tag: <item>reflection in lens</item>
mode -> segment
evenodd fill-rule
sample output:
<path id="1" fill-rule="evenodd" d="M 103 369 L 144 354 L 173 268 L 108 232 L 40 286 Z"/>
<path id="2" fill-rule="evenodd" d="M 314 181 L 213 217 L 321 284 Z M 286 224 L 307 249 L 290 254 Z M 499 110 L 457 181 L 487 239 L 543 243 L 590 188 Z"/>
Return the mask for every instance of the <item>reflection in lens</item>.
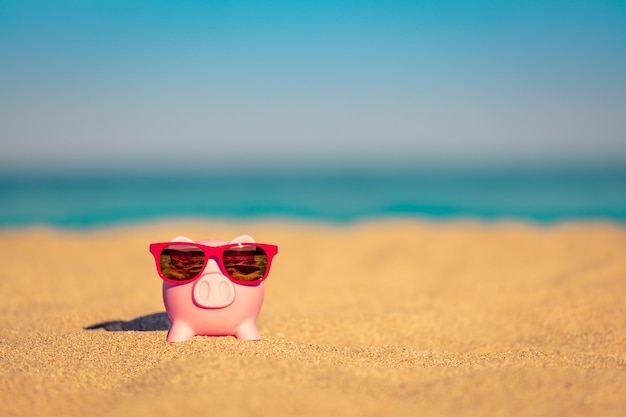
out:
<path id="1" fill-rule="evenodd" d="M 264 277 L 267 267 L 267 254 L 263 249 L 257 246 L 250 245 L 231 248 L 224 251 L 223 260 L 224 266 L 229 275 L 235 280 L 244 281 L 253 281 L 260 280 Z"/>
<path id="2" fill-rule="evenodd" d="M 192 279 L 201 273 L 204 262 L 204 252 L 200 249 L 196 247 L 184 244 L 174 244 L 167 247 L 161 252 L 160 259 L 160 263 L 162 274 L 167 278 L 172 280 L 181 281 Z"/>

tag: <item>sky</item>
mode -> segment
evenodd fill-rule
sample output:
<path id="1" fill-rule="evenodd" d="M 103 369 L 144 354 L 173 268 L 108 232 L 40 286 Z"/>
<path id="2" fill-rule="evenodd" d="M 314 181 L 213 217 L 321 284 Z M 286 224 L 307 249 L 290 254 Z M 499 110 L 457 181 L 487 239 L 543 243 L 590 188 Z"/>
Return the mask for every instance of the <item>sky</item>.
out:
<path id="1" fill-rule="evenodd" d="M 534 164 L 626 164 L 626 1 L 489 1 L 485 0 L 397 1 L 236 1 L 0 0 L 0 170 L 16 172 L 37 170 L 92 169 L 246 169 L 396 166 L 436 166 Z"/>

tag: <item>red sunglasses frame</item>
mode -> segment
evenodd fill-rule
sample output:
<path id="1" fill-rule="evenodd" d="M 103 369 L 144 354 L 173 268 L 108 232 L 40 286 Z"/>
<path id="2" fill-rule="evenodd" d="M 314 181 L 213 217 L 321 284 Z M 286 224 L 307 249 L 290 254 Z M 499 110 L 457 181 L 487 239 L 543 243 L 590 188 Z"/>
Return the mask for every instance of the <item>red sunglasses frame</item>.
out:
<path id="1" fill-rule="evenodd" d="M 256 285 L 266 279 L 269 273 L 273 257 L 278 253 L 278 248 L 276 245 L 248 242 L 234 243 L 218 246 L 208 246 L 197 243 L 189 242 L 161 242 L 150 244 L 150 251 L 154 257 L 158 274 L 164 281 L 177 284 L 185 284 L 197 280 L 202 274 L 208 263 L 209 259 L 214 259 L 223 275 L 233 282 L 238 284 L 250 286 Z M 173 280 L 166 277 L 161 270 L 160 259 L 161 254 L 164 249 L 173 245 L 182 245 L 195 247 L 202 250 L 204 254 L 204 261 L 201 269 L 197 276 L 186 280 Z M 242 281 L 234 278 L 227 272 L 223 262 L 223 255 L 226 250 L 233 248 L 243 247 L 246 246 L 252 246 L 259 247 L 264 250 L 267 256 L 267 265 L 263 276 L 259 279 L 252 281 Z"/>

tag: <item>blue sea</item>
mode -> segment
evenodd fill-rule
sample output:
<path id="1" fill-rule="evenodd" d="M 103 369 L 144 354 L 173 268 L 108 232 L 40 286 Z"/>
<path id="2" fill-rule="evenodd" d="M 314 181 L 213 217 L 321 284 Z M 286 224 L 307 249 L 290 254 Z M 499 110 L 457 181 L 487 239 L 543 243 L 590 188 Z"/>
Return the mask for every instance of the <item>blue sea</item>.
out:
<path id="1" fill-rule="evenodd" d="M 596 220 L 622 223 L 626 221 L 626 168 L 596 168 L 591 169 L 573 168 L 545 169 L 499 169 L 383 170 L 374 171 L 342 170 L 256 172 L 252 170 L 231 173 L 193 172 L 142 173 L 104 172 L 45 173 L 22 175 L 7 173 L 0 175 L 0 227 L 22 227 L 34 225 L 48 225 L 57 227 L 86 228 L 160 219 L 256 220 L 260 219 L 347 223 L 365 220 L 392 218 L 412 218 L 426 220 L 472 219 L 482 221 L 514 220 L 541 223 Z"/>

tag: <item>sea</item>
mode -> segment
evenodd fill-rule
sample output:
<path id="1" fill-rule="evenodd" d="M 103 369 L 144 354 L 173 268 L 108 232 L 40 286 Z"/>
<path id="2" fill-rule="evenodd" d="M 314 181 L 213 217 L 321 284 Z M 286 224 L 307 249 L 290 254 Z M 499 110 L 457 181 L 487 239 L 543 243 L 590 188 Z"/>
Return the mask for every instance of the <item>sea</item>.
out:
<path id="1" fill-rule="evenodd" d="M 341 224 L 382 219 L 456 220 L 499 221 L 518 221 L 545 224 L 573 221 L 602 221 L 618 223 L 626 223 L 626 167 L 612 166 L 588 168 L 512 168 L 482 169 L 322 170 L 296 171 L 246 170 L 230 172 L 187 172 L 157 171 L 135 172 L 111 171 L 60 173 L 51 172 L 24 174 L 4 173 L 0 175 L 0 228 L 17 228 L 42 225 L 64 228 L 90 228 L 167 219 L 248 220 L 285 220 Z"/>

